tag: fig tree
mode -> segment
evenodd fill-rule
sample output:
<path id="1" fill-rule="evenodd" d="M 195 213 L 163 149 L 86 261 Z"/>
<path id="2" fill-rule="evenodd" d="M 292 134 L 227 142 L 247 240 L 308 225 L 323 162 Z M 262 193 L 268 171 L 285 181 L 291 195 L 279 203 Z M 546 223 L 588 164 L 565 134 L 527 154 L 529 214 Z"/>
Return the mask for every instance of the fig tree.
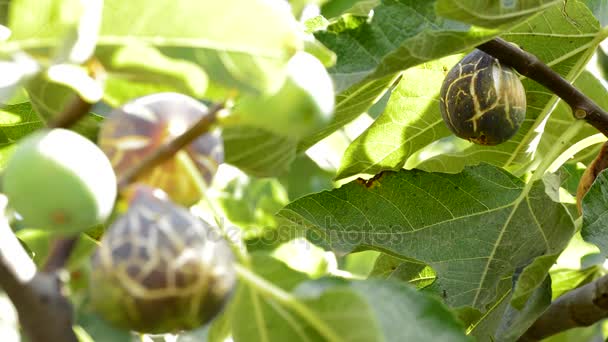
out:
<path id="1" fill-rule="evenodd" d="M 442 85 L 440 92 L 440 109 L 444 121 L 452 132 L 459 137 L 480 145 L 496 145 L 504 142 L 514 136 L 525 118 L 526 106 L 526 97 L 525 90 L 516 72 L 510 67 L 502 63 L 497 59 L 479 50 L 475 50 L 466 56 L 449 71 Z"/>
<path id="2" fill-rule="evenodd" d="M 23 218 L 25 224 L 38 228 L 43 228 L 63 233 L 76 233 L 101 223 L 110 215 L 116 196 L 116 177 L 108 160 L 101 150 L 93 143 L 77 133 L 64 129 L 44 129 L 31 134 L 19 142 L 4 171 L 2 180 L 3 190 L 9 199 L 9 203 Z"/>

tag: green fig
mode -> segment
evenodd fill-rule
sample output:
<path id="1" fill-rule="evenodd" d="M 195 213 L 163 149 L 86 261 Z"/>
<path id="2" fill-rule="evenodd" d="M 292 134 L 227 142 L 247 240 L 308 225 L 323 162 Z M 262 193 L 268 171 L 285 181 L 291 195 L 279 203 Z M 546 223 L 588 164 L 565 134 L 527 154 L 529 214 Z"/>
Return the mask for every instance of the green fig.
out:
<path id="1" fill-rule="evenodd" d="M 106 220 L 112 210 L 116 196 L 116 177 L 109 161 L 102 151 L 93 143 L 77 133 L 64 129 L 44 129 L 27 136 L 20 142 L 7 164 L 2 179 L 3 190 L 9 199 L 9 203 L 23 219 L 24 223 L 31 226 L 61 233 L 78 233 Z"/>

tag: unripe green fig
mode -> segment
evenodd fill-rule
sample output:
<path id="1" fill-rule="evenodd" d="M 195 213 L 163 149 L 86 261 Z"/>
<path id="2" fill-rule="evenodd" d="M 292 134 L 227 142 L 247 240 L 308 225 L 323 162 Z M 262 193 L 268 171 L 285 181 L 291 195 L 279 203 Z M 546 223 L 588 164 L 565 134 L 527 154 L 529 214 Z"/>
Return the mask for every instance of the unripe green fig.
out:
<path id="1" fill-rule="evenodd" d="M 44 129 L 31 134 L 20 141 L 16 149 L 8 162 L 2 178 L 3 191 L 9 199 L 9 203 L 22 217 L 25 224 L 38 228 L 43 228 L 60 233 L 74 233 L 81 232 L 106 220 L 112 210 L 116 196 L 116 177 L 108 159 L 96 145 L 77 133 L 64 129 Z"/>
<path id="2" fill-rule="evenodd" d="M 333 83 L 325 68 L 320 61 L 310 54 L 303 52 L 299 52 L 289 60 L 287 68 L 287 77 L 284 84 L 278 92 L 270 95 L 244 95 L 236 101 L 232 114 L 226 119 L 228 124 L 236 124 L 262 128 L 275 133 L 296 138 L 305 136 L 327 125 L 332 118 L 335 102 L 335 98 Z"/>
<path id="3" fill-rule="evenodd" d="M 171 202 L 161 190 L 137 184 L 128 211 L 109 227 L 92 259 L 90 279 L 90 295 L 92 308 L 107 321 L 118 327 L 143 333 L 175 333 L 196 328 L 210 321 L 223 309 L 235 286 L 236 278 L 233 254 L 226 241 L 209 224 L 194 216 L 186 209 Z"/>
<path id="4" fill-rule="evenodd" d="M 459 137 L 481 145 L 496 145 L 506 141 L 515 135 L 525 118 L 526 108 L 526 97 L 525 90 L 518 76 L 512 68 L 503 64 L 497 59 L 477 49 L 466 56 L 449 71 L 443 83 L 440 93 L 440 109 L 444 121 L 452 132 Z"/>

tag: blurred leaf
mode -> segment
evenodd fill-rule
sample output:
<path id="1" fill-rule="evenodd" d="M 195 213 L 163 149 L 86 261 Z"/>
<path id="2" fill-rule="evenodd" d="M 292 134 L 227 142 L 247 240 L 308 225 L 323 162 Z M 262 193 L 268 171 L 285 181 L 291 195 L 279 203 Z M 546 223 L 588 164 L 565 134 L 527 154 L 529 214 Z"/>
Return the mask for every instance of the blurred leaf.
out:
<path id="1" fill-rule="evenodd" d="M 523 85 L 526 90 L 527 104 L 526 118 L 515 136 L 505 143 L 495 146 L 482 146 L 467 142 L 461 139 L 454 150 L 427 159 L 414 167 L 430 171 L 457 172 L 467 165 L 473 165 L 484 162 L 514 170 L 523 170 L 535 158 L 542 158 L 548 147 L 554 146 L 565 127 L 569 127 L 573 121 L 571 110 L 566 106 L 559 105 L 553 110 L 558 100 L 556 96 L 534 81 L 524 78 Z M 565 10 L 560 6 L 554 6 L 520 26 L 501 35 L 505 39 L 518 45 L 523 49 L 535 55 L 567 80 L 574 80 L 582 71 L 595 50 L 599 28 L 597 21 L 583 3 L 575 1 L 567 1 Z M 584 125 L 577 137 L 585 137 L 592 128 Z M 597 94 L 602 90 L 596 88 L 590 94 Z M 437 117 L 426 117 L 427 121 L 431 122 Z M 545 126 L 545 120 L 550 114 L 549 121 Z M 545 139 L 539 144 L 541 138 Z"/>
<path id="2" fill-rule="evenodd" d="M 53 56 L 57 62 L 69 62 L 82 63 L 88 58 L 94 49 L 99 28 L 102 1 L 98 0 L 85 1 L 75 0 L 50 0 L 46 1 L 28 0 L 12 1 L 9 7 L 9 19 L 8 26 L 13 32 L 8 42 L 18 49 L 30 49 L 49 57 Z"/>
<path id="3" fill-rule="evenodd" d="M 83 329 L 94 341 L 99 342 L 111 341 L 114 342 L 133 342 L 131 332 L 115 328 L 104 321 L 98 316 L 88 310 L 88 309 L 84 308 L 75 314 L 75 323 Z"/>
<path id="4" fill-rule="evenodd" d="M 453 314 L 439 301 L 433 297 L 427 296 L 404 284 L 396 282 L 376 279 L 372 280 L 350 282 L 327 279 L 316 281 L 310 281 L 303 284 L 296 289 L 296 294 L 318 313 L 323 320 L 347 341 L 359 340 L 366 341 L 471 341 L 470 337 L 464 336 L 464 330 Z M 335 312 L 349 312 L 354 314 L 346 316 Z"/>
<path id="5" fill-rule="evenodd" d="M 495 27 L 506 23 L 510 23 L 520 21 L 529 17 L 531 13 L 539 12 L 562 2 L 558 0 L 531 0 L 509 1 L 469 0 L 438 0 L 436 7 L 437 13 L 442 16 L 452 19 L 471 24 L 489 27 Z"/>
<path id="6" fill-rule="evenodd" d="M 457 175 L 424 172 L 416 170 L 395 172 L 384 172 L 367 181 L 359 179 L 336 189 L 304 197 L 289 204 L 278 214 L 324 239 L 336 253 L 342 254 L 361 249 L 374 249 L 421 261 L 433 268 L 437 275 L 435 285 L 446 292 L 445 302 L 455 307 L 468 305 L 481 311 L 503 295 L 496 292 L 499 281 L 512 275 L 516 268 L 523 267 L 539 256 L 558 253 L 565 247 L 574 232 L 573 222 L 561 204 L 553 202 L 545 193 L 542 182 L 526 186 L 518 179 L 504 171 L 488 165 L 467 168 Z"/>
<path id="7" fill-rule="evenodd" d="M 294 200 L 305 195 L 333 188 L 333 184 L 332 179 L 334 174 L 319 167 L 311 158 L 304 154 L 298 155 L 290 167 L 288 173 L 281 176 L 280 181 L 284 184 L 288 191 L 289 199 Z"/>
<path id="8" fill-rule="evenodd" d="M 382 98 L 399 76 L 399 74 L 394 74 L 377 80 L 351 87 L 351 88 L 336 95 L 334 115 L 330 123 L 324 128 L 300 141 L 298 145 L 298 151 L 304 151 L 318 142 L 344 126 L 358 117 L 368 109 L 375 103 Z"/>
<path id="9" fill-rule="evenodd" d="M 291 268 L 295 270 L 306 274 L 313 278 L 317 278 L 327 273 L 329 265 L 325 255 L 325 250 L 312 244 L 304 238 L 296 238 L 281 245 L 272 252 L 272 256 L 286 263 Z"/>
<path id="10" fill-rule="evenodd" d="M 238 173 L 231 179 L 227 180 L 226 184 L 220 189 L 216 199 L 222 208 L 224 213 L 229 220 L 244 230 L 245 238 L 250 238 L 259 235 L 264 234 L 267 230 L 276 228 L 276 221 L 273 215 L 281 208 L 289 202 L 286 191 L 282 185 L 276 179 L 268 178 L 260 179 L 248 176 L 242 173 Z"/>
<path id="11" fill-rule="evenodd" d="M 288 169 L 295 157 L 296 147 L 296 142 L 288 137 L 280 136 L 274 134 L 260 129 L 242 126 L 244 127 L 228 127 L 224 129 L 222 134 L 224 142 L 225 162 L 235 166 L 247 173 L 254 176 L 263 177 L 276 176 L 284 174 Z"/>
<path id="12" fill-rule="evenodd" d="M 324 17 L 330 18 L 345 14 L 349 14 L 365 16 L 368 15 L 369 11 L 381 3 L 381 0 L 329 0 L 320 8 Z"/>
<path id="13" fill-rule="evenodd" d="M 285 65 L 289 59 L 302 44 L 299 38 L 295 20 L 286 3 L 279 1 L 245 0 L 206 1 L 188 0 L 166 1 L 151 5 L 145 0 L 124 1 L 120 0 L 105 0 L 104 11 L 100 40 L 101 45 L 126 45 L 134 40 L 158 47 L 170 57 L 184 58 L 199 64 L 209 75 L 210 81 L 226 87 L 255 92 L 274 92 L 283 83 Z M 168 18 L 177 18 L 170 24 L 162 25 Z"/>
<path id="14" fill-rule="evenodd" d="M 558 269 L 551 272 L 552 288 L 552 299 L 554 300 L 564 294 L 572 290 L 582 286 L 600 277 L 605 273 L 600 266 L 595 265 L 584 269 Z"/>
<path id="15" fill-rule="evenodd" d="M 500 326 L 498 328 L 495 335 L 495 340 L 500 341 L 516 341 L 520 336 L 524 334 L 527 330 L 545 310 L 551 303 L 551 279 L 545 278 L 541 285 L 532 292 L 526 302 L 522 303 L 522 307 L 518 309 L 511 306 L 507 307 L 502 317 Z M 512 297 L 511 303 L 514 301 Z"/>
<path id="16" fill-rule="evenodd" d="M 237 99 L 233 109 L 223 123 L 226 127 L 231 124 L 243 125 L 261 128 L 279 135 L 283 135 L 297 139 L 302 137 L 325 126 L 331 120 L 334 107 L 334 92 L 332 82 L 325 68 L 317 58 L 305 52 L 300 52 L 291 58 L 287 66 L 287 78 L 281 88 L 275 94 L 265 95 L 245 94 Z"/>
<path id="17" fill-rule="evenodd" d="M 370 276 L 403 281 L 407 282 L 419 289 L 430 285 L 435 281 L 436 277 L 435 271 L 427 265 L 418 261 L 399 258 L 386 254 L 381 254 L 377 260 L 371 273 Z"/>
<path id="18" fill-rule="evenodd" d="M 583 2 L 588 6 L 595 16 L 600 22 L 600 26 L 604 26 L 608 25 L 608 3 L 604 0 L 584 0 Z"/>
<path id="19" fill-rule="evenodd" d="M 348 272 L 352 274 L 356 277 L 366 278 L 370 276 L 375 264 L 381 253 L 376 251 L 369 250 L 348 254 L 342 258 L 343 263 L 339 267 L 340 269 Z"/>
<path id="20" fill-rule="evenodd" d="M 0 54 L 0 72 L 3 76 L 0 80 L 0 106 L 12 99 L 13 96 L 19 87 L 28 79 L 33 76 L 39 71 L 40 67 L 34 59 L 28 55 L 23 53 L 17 53 L 10 57 Z"/>
<path id="21" fill-rule="evenodd" d="M 164 55 L 151 46 L 135 42 L 126 46 L 99 48 L 96 52 L 96 56 L 104 66 L 107 73 L 106 88 L 103 99 L 114 106 L 119 106 L 131 99 L 153 93 L 170 91 L 183 93 L 198 98 L 203 97 L 208 81 L 206 73 L 198 66 L 192 62 L 170 58 Z"/>
<path id="22" fill-rule="evenodd" d="M 285 309 L 272 299 L 263 297 L 253 288 L 241 282 L 229 308 L 231 324 L 233 328 L 233 338 L 235 342 L 248 341 L 299 341 L 302 333 L 302 320 L 295 314 Z M 262 254 L 253 254 L 252 259 L 255 272 L 261 277 L 286 291 L 290 291 L 307 278 L 304 274 L 294 271 L 278 260 Z"/>

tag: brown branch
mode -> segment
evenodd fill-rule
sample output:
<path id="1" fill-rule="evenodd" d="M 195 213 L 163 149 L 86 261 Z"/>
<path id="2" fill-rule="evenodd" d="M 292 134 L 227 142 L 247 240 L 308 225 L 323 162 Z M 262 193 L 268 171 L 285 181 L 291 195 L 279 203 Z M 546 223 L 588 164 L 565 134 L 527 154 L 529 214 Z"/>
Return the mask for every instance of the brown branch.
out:
<path id="1" fill-rule="evenodd" d="M 53 128 L 69 128 L 87 114 L 88 114 L 94 104 L 84 101 L 80 96 L 76 96 L 64 109 L 62 113 L 48 122 L 46 127 Z"/>
<path id="2" fill-rule="evenodd" d="M 554 301 L 549 307 L 533 324 L 518 341 L 522 342 L 537 341 L 569 329 L 578 327 L 589 326 L 603 319 L 608 318 L 608 275 L 607 275 L 581 287 L 566 293 Z"/>
<path id="3" fill-rule="evenodd" d="M 566 80 L 541 61 L 535 56 L 500 38 L 496 38 L 478 46 L 477 48 L 498 59 L 503 63 L 511 66 L 521 74 L 537 82 L 550 90 L 563 100 L 571 107 L 574 117 L 578 119 L 583 119 L 593 126 L 604 135 L 608 136 L 608 113 L 600 107 L 593 101 L 573 86 Z"/>

